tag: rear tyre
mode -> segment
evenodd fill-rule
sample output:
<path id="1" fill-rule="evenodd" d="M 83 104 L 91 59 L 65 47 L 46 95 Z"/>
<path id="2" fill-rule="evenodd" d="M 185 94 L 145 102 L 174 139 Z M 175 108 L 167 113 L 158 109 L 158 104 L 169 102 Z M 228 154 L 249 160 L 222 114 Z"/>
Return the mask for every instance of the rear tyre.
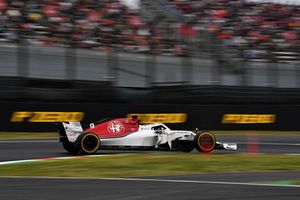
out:
<path id="1" fill-rule="evenodd" d="M 63 139 L 62 144 L 65 150 L 72 154 L 78 154 L 79 150 L 75 145 L 75 144 L 70 142 L 66 140 L 64 140 Z"/>
<path id="2" fill-rule="evenodd" d="M 96 153 L 100 146 L 100 140 L 96 134 L 92 133 L 83 133 L 77 138 L 76 143 L 77 148 L 78 146 L 79 152 L 79 153 L 84 154 L 92 154 Z"/>
<path id="3" fill-rule="evenodd" d="M 208 132 L 201 132 L 196 134 L 194 142 L 197 150 L 200 152 L 206 152 L 206 153 L 210 152 L 215 148 L 216 144 L 216 139 L 214 135 L 212 133 Z"/>

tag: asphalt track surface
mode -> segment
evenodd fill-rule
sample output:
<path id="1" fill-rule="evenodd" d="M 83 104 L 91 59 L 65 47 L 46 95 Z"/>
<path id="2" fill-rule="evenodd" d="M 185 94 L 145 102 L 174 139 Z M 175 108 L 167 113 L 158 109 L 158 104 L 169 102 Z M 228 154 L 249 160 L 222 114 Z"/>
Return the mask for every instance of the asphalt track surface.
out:
<path id="1" fill-rule="evenodd" d="M 261 184 L 268 180 L 282 180 L 282 178 L 291 178 L 300 177 L 300 171 L 298 172 L 255 173 L 212 174 L 207 174 L 185 175 L 165 177 L 155 177 L 140 179 L 82 179 L 67 179 L 57 178 L 53 179 L 39 178 L 0 178 L 0 199 L 19 200 L 33 200 L 37 199 L 50 200 L 71 199 L 100 200 L 154 200 L 158 199 L 187 200 L 199 199 L 212 200 L 220 199 L 231 200 L 288 200 L 299 200 L 300 194 L 300 187 L 273 186 L 268 184 Z"/>
<path id="2" fill-rule="evenodd" d="M 300 199 L 300 187 L 290 187 L 269 185 L 273 181 L 291 180 L 300 179 L 300 166 L 299 171 L 259 173 L 228 173 L 206 174 L 185 175 L 131 179 L 69 179 L 55 178 L 51 179 L 41 178 L 0 178 L 0 199 L 24 200 L 27 199 L 86 199 L 86 200 L 93 199 L 125 200 L 130 199 L 171 199 L 175 200 L 184 199 L 227 199 L 233 200 L 237 199 L 256 200 Z M 300 154 L 300 135 L 269 135 L 261 136 L 249 134 L 251 135 L 233 136 L 229 135 L 217 136 L 217 140 L 225 142 L 237 142 L 239 150 L 235 152 L 227 151 L 216 151 L 213 153 L 227 153 L 225 154 L 245 153 L 253 149 L 259 153 L 292 154 Z M 26 159 L 68 156 L 70 155 L 65 153 L 58 140 L 23 140 L 21 141 L 0 141 L 0 161 L 8 161 Z M 136 152 L 137 151 L 111 150 L 100 150 L 98 154 L 103 154 Z"/>
<path id="3" fill-rule="evenodd" d="M 222 153 L 226 154 L 239 153 L 263 153 L 286 154 L 300 154 L 300 135 L 256 135 L 251 134 L 247 135 L 221 135 L 217 136 L 217 141 L 227 142 L 231 142 L 238 143 L 238 151 L 234 152 L 231 151 L 215 150 L 214 153 Z M 31 140 L 9 141 L 0 141 L 0 161 L 7 161 L 27 159 L 44 158 L 54 157 L 71 156 L 67 153 L 66 153 L 62 146 L 58 141 L 58 139 L 52 139 L 50 140 Z M 99 150 L 97 154 L 127 153 L 144 152 L 146 151 L 122 150 Z"/>

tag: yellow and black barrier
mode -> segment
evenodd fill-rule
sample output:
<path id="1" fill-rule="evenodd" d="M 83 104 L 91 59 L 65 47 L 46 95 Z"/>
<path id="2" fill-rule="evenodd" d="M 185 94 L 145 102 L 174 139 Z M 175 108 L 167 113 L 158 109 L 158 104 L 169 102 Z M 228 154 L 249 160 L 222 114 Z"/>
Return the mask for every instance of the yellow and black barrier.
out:
<path id="1" fill-rule="evenodd" d="M 103 103 L 99 104 L 71 104 L 41 103 L 0 103 L 1 112 L 0 117 L 0 131 L 20 131 L 24 132 L 31 131 L 55 131 L 55 127 L 53 123 L 57 122 L 76 121 L 80 121 L 84 124 L 100 120 L 104 118 L 116 118 L 131 117 L 137 115 L 142 123 L 166 123 L 171 129 L 184 129 L 191 130 L 198 128 L 201 130 L 269 130 L 296 131 L 300 130 L 300 126 L 298 121 L 300 118 L 300 105 L 250 105 L 246 106 L 240 105 L 167 105 L 145 104 L 135 104 L 135 105 Z"/>

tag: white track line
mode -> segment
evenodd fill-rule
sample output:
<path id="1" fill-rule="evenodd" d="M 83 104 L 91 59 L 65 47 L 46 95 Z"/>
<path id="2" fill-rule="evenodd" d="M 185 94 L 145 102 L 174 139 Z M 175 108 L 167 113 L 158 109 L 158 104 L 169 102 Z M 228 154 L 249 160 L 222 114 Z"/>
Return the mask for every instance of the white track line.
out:
<path id="1" fill-rule="evenodd" d="M 258 183 L 240 182 L 236 182 L 216 181 L 209 181 L 189 180 L 165 179 L 137 178 L 99 178 L 79 177 L 54 177 L 34 176 L 0 176 L 0 178 L 19 179 L 48 179 L 69 180 L 93 180 L 114 181 L 125 181 L 146 182 L 157 182 L 178 183 L 182 183 L 199 184 L 203 184 L 224 185 L 230 185 L 235 186 L 233 185 L 244 186 L 248 186 L 267 187 L 279 187 L 296 188 L 300 188 L 300 185 L 291 185 L 271 184 Z"/>
<path id="2" fill-rule="evenodd" d="M 107 154 L 102 154 L 100 155 L 90 155 L 78 156 L 74 156 L 58 157 L 43 158 L 33 159 L 18 160 L 10 161 L 4 161 L 0 162 L 0 166 L 3 165 L 17 164 L 37 162 L 44 161 L 62 160 L 73 159 L 80 159 L 90 157 L 99 157 L 110 156 Z M 109 155 L 113 155 L 115 154 L 111 154 Z"/>
<path id="3" fill-rule="evenodd" d="M 27 159 L 29 160 L 20 160 L 10 161 L 6 161 L 0 162 L 0 166 L 3 165 L 16 164 L 30 162 L 35 162 L 40 160 L 36 159 L 38 160 L 31 159 Z"/>

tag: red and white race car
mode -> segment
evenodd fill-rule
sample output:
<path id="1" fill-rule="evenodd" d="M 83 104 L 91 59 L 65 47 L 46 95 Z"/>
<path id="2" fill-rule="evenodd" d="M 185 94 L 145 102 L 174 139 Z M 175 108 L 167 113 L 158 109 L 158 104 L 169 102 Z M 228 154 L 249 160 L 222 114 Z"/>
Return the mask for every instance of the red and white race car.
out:
<path id="1" fill-rule="evenodd" d="M 137 117 L 132 118 L 122 118 L 103 120 L 94 123 L 90 123 L 88 128 L 83 129 L 80 122 L 63 122 L 58 124 L 58 127 L 61 141 L 65 150 L 73 154 L 93 154 L 102 148 L 138 149 L 151 149 L 174 150 L 179 150 L 185 152 L 189 152 L 196 148 L 200 152 L 210 152 L 215 149 L 237 150 L 237 144 L 225 143 L 218 142 L 212 133 L 206 131 L 202 132 L 198 131 L 170 130 L 166 125 L 161 123 L 149 124 L 140 124 Z"/>

